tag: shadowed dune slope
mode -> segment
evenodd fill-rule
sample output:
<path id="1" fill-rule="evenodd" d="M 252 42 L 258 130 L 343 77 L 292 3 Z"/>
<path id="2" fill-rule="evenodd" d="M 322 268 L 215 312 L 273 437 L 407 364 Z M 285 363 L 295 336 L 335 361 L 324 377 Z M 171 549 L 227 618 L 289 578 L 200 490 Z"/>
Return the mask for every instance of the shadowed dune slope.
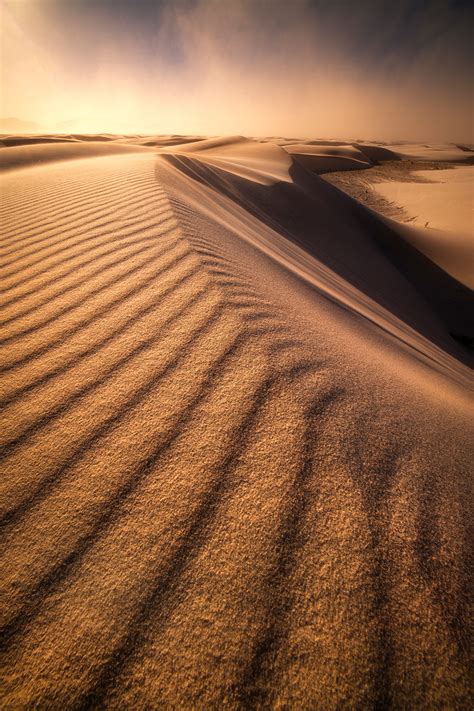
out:
<path id="1" fill-rule="evenodd" d="M 252 157 L 248 157 L 245 143 L 234 145 L 231 162 L 226 155 L 230 145 L 221 154 L 215 149 L 209 159 L 208 151 L 187 153 L 185 145 L 179 152 L 166 155 L 166 160 L 196 183 L 191 189 L 189 181 L 183 188 L 183 194 L 196 193 L 195 204 L 213 205 L 212 210 L 225 222 L 232 202 L 240 206 L 240 217 L 233 216 L 237 222 L 248 222 L 248 212 L 259 221 L 248 239 L 271 251 L 287 265 L 295 268 L 315 285 L 322 288 L 340 303 L 372 319 L 380 326 L 434 360 L 447 362 L 441 352 L 435 353 L 434 344 L 464 363 L 471 363 L 472 356 L 453 338 L 452 334 L 462 334 L 471 340 L 474 335 L 473 300 L 472 292 L 443 271 L 409 244 L 395 225 L 388 225 L 356 202 L 301 167 L 298 163 L 288 166 L 288 156 L 280 147 L 263 144 L 252 144 Z M 262 179 L 255 166 L 273 167 L 268 180 Z M 278 171 L 275 167 L 280 159 L 282 180 L 278 180 Z M 258 177 L 251 179 L 253 173 L 243 170 L 248 164 Z M 255 160 L 260 150 L 261 164 Z M 262 222 L 269 228 L 266 234 Z"/>
<path id="2" fill-rule="evenodd" d="M 391 200 L 402 206 L 410 217 L 410 228 L 405 228 L 407 238 L 425 254 L 460 281 L 473 290 L 474 284 L 474 166 L 458 166 L 454 169 L 415 172 L 413 178 L 421 181 L 417 184 L 393 181 L 377 184 L 375 190 L 387 200 Z"/>
<path id="3" fill-rule="evenodd" d="M 377 229 L 354 205 L 299 174 L 264 145 L 263 159 L 238 144 L 224 156 L 165 158 L 154 151 L 71 160 L 3 173 L 1 180 L 0 424 L 1 625 L 2 704 L 15 709 L 467 708 L 470 699 L 469 606 L 472 511 L 469 466 L 474 455 L 470 433 L 471 404 L 464 386 L 467 370 L 454 351 L 432 342 L 448 338 L 435 306 L 422 298 L 374 237 L 363 242 L 363 230 Z M 404 340 L 396 330 L 405 328 L 393 302 L 379 308 L 385 280 L 399 293 L 401 307 L 417 312 Z M 378 253 L 372 270 L 383 273 L 362 291 L 363 262 Z M 356 223 L 361 244 L 351 248 Z M 351 282 L 348 266 L 358 253 L 354 274 Z M 287 212 L 295 199 L 293 228 Z M 343 223 L 331 233 L 330 217 Z M 305 220 L 313 210 L 312 235 Z M 276 165 L 287 181 L 274 177 Z M 414 328 L 425 323 L 424 337 Z"/>

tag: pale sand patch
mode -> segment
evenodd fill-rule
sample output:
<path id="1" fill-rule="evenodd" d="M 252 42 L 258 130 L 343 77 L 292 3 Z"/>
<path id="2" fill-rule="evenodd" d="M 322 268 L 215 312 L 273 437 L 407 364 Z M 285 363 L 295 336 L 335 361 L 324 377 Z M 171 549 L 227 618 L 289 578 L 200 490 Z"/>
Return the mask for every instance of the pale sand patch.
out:
<path id="1" fill-rule="evenodd" d="M 64 142 L 60 139 L 54 141 L 3 147 L 0 151 L 0 170 L 3 171 L 24 168 L 45 163 L 98 156 L 108 156 L 123 153 L 135 153 L 150 150 L 149 148 L 139 145 L 126 145 L 126 143 L 70 140 Z"/>
<path id="2" fill-rule="evenodd" d="M 421 178 L 424 182 L 391 182 L 374 184 L 373 189 L 384 198 L 399 205 L 410 217 L 411 224 L 425 229 L 406 232 L 407 238 L 419 249 L 454 276 L 472 288 L 474 284 L 474 166 L 459 166 L 452 169 L 440 171 L 416 171 L 412 174 L 414 179 Z"/>
<path id="3" fill-rule="evenodd" d="M 229 137 L 219 137 L 162 149 L 160 151 L 166 154 L 170 153 L 175 157 L 175 161 L 179 161 L 181 155 L 186 156 L 206 166 L 210 169 L 216 168 L 241 178 L 264 185 L 270 185 L 279 181 L 291 182 L 289 171 L 292 162 L 290 157 L 279 147 L 271 143 L 259 143 L 240 136 L 233 136 Z"/>
<path id="4" fill-rule="evenodd" d="M 386 147 L 403 159 L 410 159 L 431 161 L 464 162 L 468 156 L 473 154 L 472 147 L 467 151 L 460 147 L 452 143 L 440 144 L 420 144 L 404 143 L 402 144 L 387 144 Z"/>
<path id="5" fill-rule="evenodd" d="M 378 183 L 374 189 L 388 200 L 395 201 L 414 217 L 413 224 L 427 226 L 435 229 L 460 232 L 471 235 L 471 242 L 474 249 L 474 166 L 457 166 L 459 167 L 441 171 L 415 171 L 412 175 L 415 180 L 419 176 L 424 182 L 396 182 Z"/>

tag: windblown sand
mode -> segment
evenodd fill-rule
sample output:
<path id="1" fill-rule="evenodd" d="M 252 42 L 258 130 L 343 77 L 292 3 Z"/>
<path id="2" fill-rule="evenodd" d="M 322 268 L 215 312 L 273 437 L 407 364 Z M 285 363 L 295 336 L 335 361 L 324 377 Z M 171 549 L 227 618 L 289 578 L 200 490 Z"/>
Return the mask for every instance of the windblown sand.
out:
<path id="1" fill-rule="evenodd" d="M 4 709 L 215 709 L 468 708 L 470 704 L 472 545 L 472 412 L 471 385 L 472 293 L 417 250 L 393 226 L 322 180 L 281 145 L 236 139 L 186 142 L 178 137 L 151 139 L 86 141 L 73 136 L 69 142 L 8 146 L 0 149 L 2 213 L 1 357 L 2 691 Z M 360 160 L 355 146 L 346 160 Z"/>

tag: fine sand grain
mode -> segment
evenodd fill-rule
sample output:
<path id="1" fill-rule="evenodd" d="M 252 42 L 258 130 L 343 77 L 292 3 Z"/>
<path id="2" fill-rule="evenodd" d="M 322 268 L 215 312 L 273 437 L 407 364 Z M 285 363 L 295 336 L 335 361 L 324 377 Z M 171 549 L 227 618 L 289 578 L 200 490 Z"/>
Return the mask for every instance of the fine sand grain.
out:
<path id="1" fill-rule="evenodd" d="M 473 519 L 470 469 L 473 458 L 471 380 L 472 296 L 467 288 L 414 248 L 399 229 L 322 179 L 275 142 L 171 136 L 38 144 L 1 148 L 1 280 L 0 328 L 2 635 L 2 705 L 9 709 L 223 709 L 468 708 L 472 699 L 469 625 Z"/>

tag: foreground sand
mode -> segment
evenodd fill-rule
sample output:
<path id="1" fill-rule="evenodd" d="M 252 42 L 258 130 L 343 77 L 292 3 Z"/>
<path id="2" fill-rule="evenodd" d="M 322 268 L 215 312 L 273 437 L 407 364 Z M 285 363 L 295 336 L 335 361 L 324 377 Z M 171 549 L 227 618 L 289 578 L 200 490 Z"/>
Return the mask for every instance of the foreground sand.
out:
<path id="1" fill-rule="evenodd" d="M 2 614 L 2 695 L 5 708 L 321 708 L 465 708 L 469 706 L 472 489 L 468 470 L 473 458 L 468 340 L 472 333 L 467 290 L 417 252 L 384 222 L 310 172 L 280 146 L 233 139 L 164 149 L 85 157 L 71 147 L 40 166 L 10 162 L 2 178 L 1 432 Z"/>

